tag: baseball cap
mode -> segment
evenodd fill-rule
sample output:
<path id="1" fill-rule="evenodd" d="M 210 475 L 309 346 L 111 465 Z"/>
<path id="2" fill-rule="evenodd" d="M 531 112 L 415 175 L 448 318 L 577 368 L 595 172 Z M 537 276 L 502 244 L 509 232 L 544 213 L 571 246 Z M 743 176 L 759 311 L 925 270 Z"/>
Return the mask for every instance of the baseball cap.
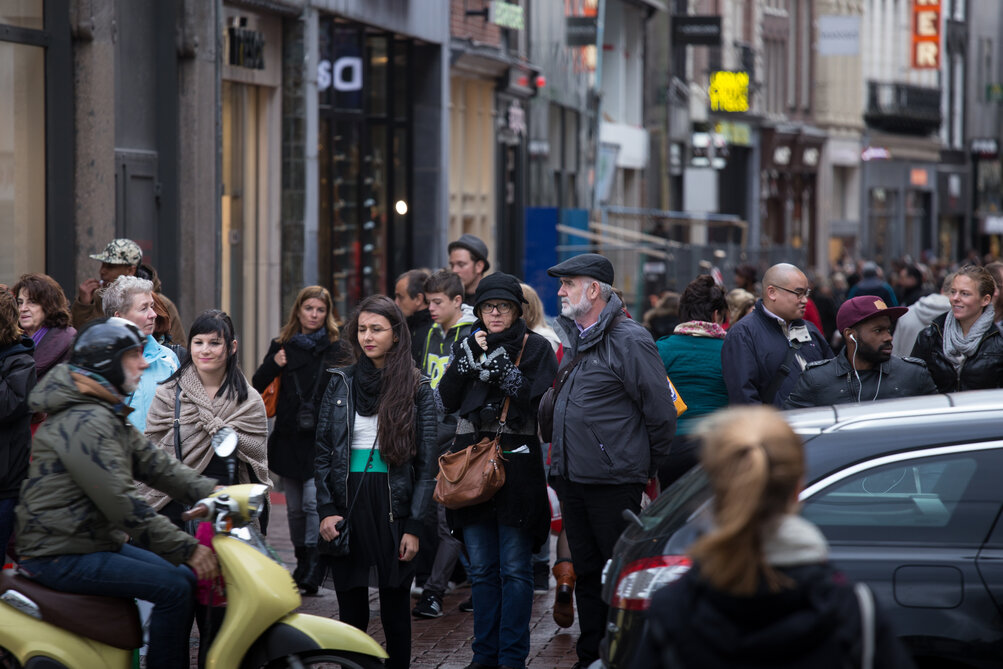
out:
<path id="1" fill-rule="evenodd" d="M 128 239 L 121 238 L 119 239 L 114 239 L 107 245 L 102 253 L 98 254 L 91 254 L 89 257 L 100 262 L 117 265 L 137 265 L 141 262 L 143 254 L 139 245 L 135 242 Z"/>
<path id="2" fill-rule="evenodd" d="M 863 321 L 877 315 L 889 315 L 893 324 L 908 311 L 908 307 L 888 307 L 881 298 L 874 296 L 857 296 L 844 302 L 838 311 L 836 320 L 837 328 L 840 332 L 847 328 L 851 328 Z"/>

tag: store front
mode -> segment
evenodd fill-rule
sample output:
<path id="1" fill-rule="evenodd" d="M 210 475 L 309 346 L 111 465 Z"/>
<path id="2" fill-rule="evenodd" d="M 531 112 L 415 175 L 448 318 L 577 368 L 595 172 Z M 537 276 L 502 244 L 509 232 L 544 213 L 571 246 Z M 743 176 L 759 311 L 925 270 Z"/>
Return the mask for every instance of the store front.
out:
<path id="1" fill-rule="evenodd" d="M 0 283 L 11 284 L 24 272 L 48 272 L 67 289 L 76 284 L 73 270 L 74 246 L 72 182 L 73 158 L 73 100 L 68 2 L 55 0 L 0 0 L 0 240 Z"/>
<path id="2" fill-rule="evenodd" d="M 232 318 L 240 340 L 241 365 L 246 371 L 255 369 L 281 325 L 280 314 L 273 307 L 279 300 L 280 235 L 279 230 L 279 197 L 281 109 L 281 19 L 224 6 L 223 65 L 221 89 L 222 149 L 222 179 L 220 252 L 221 306 Z"/>
<path id="3" fill-rule="evenodd" d="M 998 139 L 993 138 L 976 138 L 971 141 L 971 155 L 973 174 L 973 212 L 974 222 L 972 234 L 971 246 L 979 250 L 981 254 L 990 253 L 998 257 L 1003 251 L 1003 170 L 1001 164 Z"/>
<path id="4" fill-rule="evenodd" d="M 779 128 L 763 128 L 762 133 L 761 179 L 762 241 L 766 245 L 778 246 L 787 244 L 796 249 L 803 249 L 808 255 L 809 266 L 818 263 L 816 237 L 818 233 L 817 216 L 818 171 L 825 135 L 812 129 L 794 126 Z"/>
<path id="5" fill-rule="evenodd" d="M 933 163 L 891 160 L 880 157 L 891 153 L 877 153 L 874 146 L 864 150 L 866 158 L 862 168 L 864 241 L 862 248 L 869 250 L 868 258 L 885 267 L 893 260 L 906 255 L 919 259 L 923 250 L 937 248 L 938 255 L 943 255 L 944 248 L 934 242 L 934 217 L 937 210 L 937 165 Z"/>
<path id="6" fill-rule="evenodd" d="M 392 283 L 398 274 L 410 268 L 414 240 L 412 232 L 412 124 L 415 40 L 351 21 L 331 17 L 320 20 L 318 83 L 319 112 L 318 153 L 319 172 L 318 273 L 321 283 L 331 289 L 339 317 L 346 318 L 355 304 L 368 295 L 392 292 Z"/>

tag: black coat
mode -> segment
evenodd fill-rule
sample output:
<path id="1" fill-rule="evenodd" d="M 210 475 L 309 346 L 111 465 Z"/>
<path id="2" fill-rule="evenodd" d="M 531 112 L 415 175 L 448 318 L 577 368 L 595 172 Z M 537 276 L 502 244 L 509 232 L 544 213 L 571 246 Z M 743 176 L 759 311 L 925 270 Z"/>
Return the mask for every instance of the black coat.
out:
<path id="1" fill-rule="evenodd" d="M 0 349 L 0 498 L 17 498 L 22 481 L 27 477 L 31 441 L 30 422 L 32 417 L 27 402 L 29 394 L 36 384 L 35 362 L 33 358 L 34 344 L 30 337 L 23 337 L 18 341 Z"/>
<path id="2" fill-rule="evenodd" d="M 751 597 L 737 597 L 716 590 L 700 577 L 696 566 L 677 581 L 656 592 L 648 611 L 644 637 L 630 666 L 657 669 L 742 669 L 748 667 L 770 667 L 776 669 L 842 669 L 860 666 L 862 626 L 858 600 L 851 585 L 827 563 L 777 569 L 793 581 L 793 586 L 774 593 L 764 588 Z M 908 669 L 914 665 L 878 608 L 876 617 L 874 668 Z"/>
<path id="3" fill-rule="evenodd" d="M 937 393 L 937 389 L 923 361 L 913 357 L 903 358 L 893 356 L 875 369 L 859 371 L 859 377 L 855 374 L 844 352 L 833 358 L 808 364 L 802 373 L 795 387 L 783 405 L 784 409 L 811 407 L 847 403 L 862 402 Z"/>
<path id="4" fill-rule="evenodd" d="M 314 476 L 314 457 L 315 431 L 300 431 L 296 417 L 303 400 L 310 399 L 313 403 L 315 420 L 326 382 L 325 369 L 347 363 L 351 360 L 351 353 L 343 342 L 323 342 L 313 351 L 307 351 L 288 341 L 284 346 L 274 339 L 263 361 L 252 377 L 252 385 L 260 393 L 281 373 L 280 388 L 276 407 L 275 424 L 268 443 L 268 459 L 269 469 L 282 476 L 299 480 L 308 480 Z M 274 362 L 274 356 L 283 347 L 286 353 L 287 364 L 282 368 Z"/>
<path id="5" fill-rule="evenodd" d="M 911 356 L 924 360 L 939 392 L 950 392 L 1003 387 L 1003 335 L 996 326 L 990 327 L 980 341 L 975 355 L 964 362 L 959 371 L 956 371 L 952 362 L 943 352 L 943 335 L 947 314 L 943 313 L 918 335 Z"/>
<path id="6" fill-rule="evenodd" d="M 321 403 L 316 436 L 316 476 L 318 513 L 321 519 L 334 515 L 345 516 L 349 507 L 348 486 L 351 444 L 356 412 L 352 392 L 352 381 L 355 370 L 355 365 L 332 371 Z M 422 530 L 422 522 L 432 501 L 437 470 L 437 413 L 427 378 L 423 377 L 418 386 L 415 398 L 415 425 L 416 455 L 410 462 L 388 467 L 390 507 L 394 518 L 403 520 L 403 532 L 418 535 Z"/>

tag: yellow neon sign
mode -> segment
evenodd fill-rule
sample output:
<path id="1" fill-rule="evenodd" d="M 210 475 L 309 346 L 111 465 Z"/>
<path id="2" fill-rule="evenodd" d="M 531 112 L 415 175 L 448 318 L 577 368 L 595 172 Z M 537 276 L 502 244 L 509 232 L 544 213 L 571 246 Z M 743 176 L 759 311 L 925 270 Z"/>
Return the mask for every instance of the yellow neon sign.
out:
<path id="1" fill-rule="evenodd" d="M 712 111 L 739 112 L 749 111 L 749 76 L 747 72 L 716 71 L 711 74 L 709 90 L 710 106 Z"/>

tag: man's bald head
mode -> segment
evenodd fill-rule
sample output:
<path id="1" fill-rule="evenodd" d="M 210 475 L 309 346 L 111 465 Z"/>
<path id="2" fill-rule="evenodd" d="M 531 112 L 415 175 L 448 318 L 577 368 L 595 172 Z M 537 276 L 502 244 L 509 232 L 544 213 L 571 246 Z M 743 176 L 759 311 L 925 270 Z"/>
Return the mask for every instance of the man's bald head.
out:
<path id="1" fill-rule="evenodd" d="M 798 319 L 803 318 L 809 290 L 809 283 L 804 273 L 794 265 L 787 263 L 780 263 L 769 268 L 763 276 L 763 303 L 768 310 L 788 322 Z"/>

